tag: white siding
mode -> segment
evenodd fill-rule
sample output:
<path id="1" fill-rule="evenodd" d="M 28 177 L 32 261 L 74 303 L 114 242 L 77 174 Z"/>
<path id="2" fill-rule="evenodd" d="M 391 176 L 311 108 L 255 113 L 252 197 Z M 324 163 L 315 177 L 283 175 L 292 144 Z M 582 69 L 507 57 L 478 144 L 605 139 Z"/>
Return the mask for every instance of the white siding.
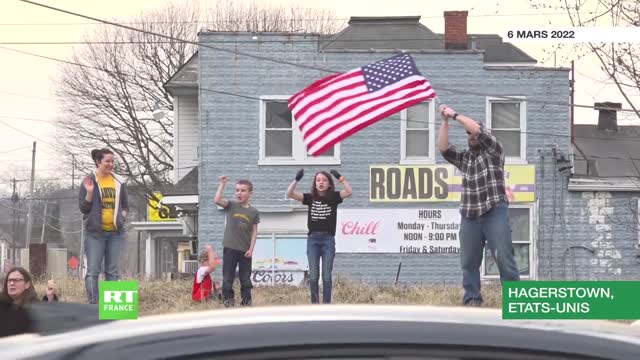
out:
<path id="1" fill-rule="evenodd" d="M 174 142 L 175 175 L 174 182 L 178 182 L 183 177 L 194 167 L 198 165 L 197 152 L 199 139 L 198 128 L 198 101 L 196 96 L 178 96 L 174 98 L 175 109 L 175 117 L 176 121 Z"/>

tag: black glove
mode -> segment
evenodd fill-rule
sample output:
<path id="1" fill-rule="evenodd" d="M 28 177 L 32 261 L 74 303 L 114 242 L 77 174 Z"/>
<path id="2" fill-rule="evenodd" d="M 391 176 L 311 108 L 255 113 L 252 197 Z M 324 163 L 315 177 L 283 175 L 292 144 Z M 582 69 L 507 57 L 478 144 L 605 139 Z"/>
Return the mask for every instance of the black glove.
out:
<path id="1" fill-rule="evenodd" d="M 334 169 L 333 169 L 329 171 L 331 172 L 330 173 L 338 180 L 339 180 L 343 177 L 342 176 L 339 172 Z"/>
<path id="2" fill-rule="evenodd" d="M 300 169 L 297 173 L 295 179 L 298 183 L 301 180 L 304 174 L 304 170 L 302 169 Z"/>

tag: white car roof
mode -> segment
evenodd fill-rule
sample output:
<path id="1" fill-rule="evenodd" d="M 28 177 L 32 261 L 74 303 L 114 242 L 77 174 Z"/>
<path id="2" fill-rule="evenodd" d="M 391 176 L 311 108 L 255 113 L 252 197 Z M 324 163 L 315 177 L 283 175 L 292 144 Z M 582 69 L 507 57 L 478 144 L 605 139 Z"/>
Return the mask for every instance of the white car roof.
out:
<path id="1" fill-rule="evenodd" d="M 140 336 L 203 328 L 258 324 L 318 321 L 368 321 L 417 322 L 451 324 L 468 324 L 532 329 L 599 337 L 628 343 L 640 346 L 640 326 L 636 326 L 608 321 L 586 320 L 502 320 L 502 310 L 497 309 L 475 308 L 390 305 L 305 305 L 300 306 L 256 307 L 167 314 L 144 317 L 134 320 L 124 320 L 110 322 L 82 329 L 46 336 L 29 334 L 0 339 L 0 347 L 6 357 L 18 359 L 27 356 L 33 356 L 71 347 L 124 339 Z"/>

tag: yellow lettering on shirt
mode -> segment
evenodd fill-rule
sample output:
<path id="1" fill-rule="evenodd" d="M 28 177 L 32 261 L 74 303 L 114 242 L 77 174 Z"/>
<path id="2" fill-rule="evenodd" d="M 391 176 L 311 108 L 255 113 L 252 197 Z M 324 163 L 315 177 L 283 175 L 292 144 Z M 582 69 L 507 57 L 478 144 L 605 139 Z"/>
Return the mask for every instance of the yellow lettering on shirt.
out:
<path id="1" fill-rule="evenodd" d="M 102 212 L 101 216 L 102 220 L 102 231 L 115 231 L 114 219 L 115 201 L 116 196 L 115 191 L 115 181 L 112 175 L 109 175 L 105 177 L 97 176 L 97 180 L 100 187 L 101 195 L 101 204 Z"/>
<path id="2" fill-rule="evenodd" d="M 247 215 L 240 213 L 234 213 L 232 216 L 235 218 L 239 218 L 244 220 L 248 223 L 252 222 L 251 221 L 250 219 Z"/>

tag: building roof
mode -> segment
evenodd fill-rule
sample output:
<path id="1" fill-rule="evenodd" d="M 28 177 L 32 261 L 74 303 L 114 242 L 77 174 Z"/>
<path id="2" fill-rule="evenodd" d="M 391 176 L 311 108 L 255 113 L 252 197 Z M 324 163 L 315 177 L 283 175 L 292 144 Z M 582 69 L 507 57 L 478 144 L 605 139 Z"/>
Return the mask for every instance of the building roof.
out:
<path id="1" fill-rule="evenodd" d="M 198 167 L 196 166 L 174 185 L 173 188 L 169 189 L 166 194 L 162 194 L 165 196 L 188 195 L 198 195 Z"/>
<path id="2" fill-rule="evenodd" d="M 435 33 L 420 22 L 420 16 L 397 16 L 393 17 L 351 17 L 348 26 L 337 34 L 319 36 L 322 51 L 328 52 L 353 51 L 398 50 L 438 52 L 446 52 L 444 45 L 444 35 Z M 494 34 L 468 34 L 468 50 L 457 50 L 455 51 L 483 52 L 485 63 L 498 64 L 523 64 L 534 65 L 537 61 L 523 51 L 512 44 L 503 42 L 501 36 Z M 169 92 L 175 96 L 185 89 L 194 90 L 198 88 L 198 53 L 196 52 L 164 85 Z M 224 34 L 245 35 L 249 33 L 229 32 Z M 299 33 L 280 33 L 284 35 L 302 35 Z"/>
<path id="3" fill-rule="evenodd" d="M 599 129 L 597 125 L 574 125 L 574 141 L 575 149 L 574 174 L 578 176 L 584 176 L 604 178 L 625 177 L 640 177 L 640 126 L 619 126 L 617 131 Z"/>
<path id="4" fill-rule="evenodd" d="M 469 48 L 473 48 L 472 44 L 475 40 L 475 45 L 477 49 L 484 50 L 484 61 L 488 63 L 537 63 L 537 60 L 527 54 L 522 50 L 512 44 L 503 42 L 501 36 L 494 34 L 469 34 Z"/>
<path id="5" fill-rule="evenodd" d="M 177 71 L 164 85 L 165 89 L 170 93 L 175 96 L 174 92 L 176 89 L 189 88 L 197 88 L 198 84 L 198 67 L 199 61 L 198 52 L 196 52 L 189 60 L 180 67 Z"/>
<path id="6" fill-rule="evenodd" d="M 435 33 L 420 22 L 420 16 L 404 16 L 400 17 L 351 17 L 348 27 L 336 35 L 323 39 L 322 46 L 322 51 L 359 50 L 391 50 L 395 49 L 410 50 L 418 50 L 445 51 L 444 40 L 444 35 Z M 493 34 L 468 34 L 468 51 L 484 51 L 484 61 L 492 63 L 536 63 L 537 61 L 515 46 L 509 43 L 504 43 L 499 35 Z"/>
<path id="7" fill-rule="evenodd" d="M 349 24 L 344 30 L 324 40 L 321 46 L 324 51 L 340 50 L 373 49 L 392 49 L 437 50 L 444 49 L 442 36 L 436 34 L 419 22 L 421 16 L 404 16 L 400 17 L 351 17 Z"/>

